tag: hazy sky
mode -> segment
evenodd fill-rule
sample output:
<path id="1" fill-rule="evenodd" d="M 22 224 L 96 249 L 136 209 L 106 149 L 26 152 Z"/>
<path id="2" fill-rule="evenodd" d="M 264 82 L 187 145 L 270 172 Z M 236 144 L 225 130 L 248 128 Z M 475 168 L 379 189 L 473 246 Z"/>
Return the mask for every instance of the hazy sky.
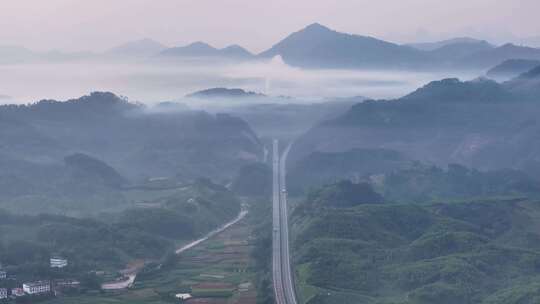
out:
<path id="1" fill-rule="evenodd" d="M 219 47 L 236 42 L 254 51 L 262 51 L 288 34 L 314 22 L 319 22 L 340 31 L 365 35 L 371 35 L 395 41 L 406 41 L 444 38 L 456 35 L 471 35 L 500 42 L 514 38 L 540 35 L 540 0 L 330 0 L 0 0 L 0 45 L 23 45 L 33 49 L 43 50 L 55 48 L 71 50 L 102 50 L 126 41 L 149 37 L 171 46 L 202 40 Z"/>

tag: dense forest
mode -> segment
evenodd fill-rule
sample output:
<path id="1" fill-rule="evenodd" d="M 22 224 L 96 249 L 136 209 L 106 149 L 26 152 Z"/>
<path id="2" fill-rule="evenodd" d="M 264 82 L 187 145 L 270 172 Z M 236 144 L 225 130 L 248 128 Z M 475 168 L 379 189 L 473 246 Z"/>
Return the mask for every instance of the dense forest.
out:
<path id="1" fill-rule="evenodd" d="M 340 182 L 315 191 L 297 207 L 293 215 L 295 234 L 294 248 L 298 282 L 302 300 L 308 303 L 395 303 L 412 304 L 445 303 L 501 303 L 509 304 L 536 303 L 540 298 L 540 290 L 537 283 L 540 276 L 540 235 L 535 227 L 539 224 L 540 204 L 536 201 L 523 198 L 507 199 L 467 199 L 457 202 L 435 202 L 427 204 L 381 202 L 367 184 L 353 184 Z"/>

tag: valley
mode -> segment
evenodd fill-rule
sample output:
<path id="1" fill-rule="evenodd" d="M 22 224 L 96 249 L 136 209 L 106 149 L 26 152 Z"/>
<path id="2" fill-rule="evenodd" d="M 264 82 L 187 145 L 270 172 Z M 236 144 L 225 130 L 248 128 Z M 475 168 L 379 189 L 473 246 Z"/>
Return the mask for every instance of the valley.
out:
<path id="1" fill-rule="evenodd" d="M 87 1 L 77 0 L 23 1 L 5 0 L 0 10 L 0 304 L 168 304 L 540 304 L 540 41 L 537 32 L 539 1 L 452 1 L 321 1 L 270 2 L 262 0 L 208 1 Z"/>

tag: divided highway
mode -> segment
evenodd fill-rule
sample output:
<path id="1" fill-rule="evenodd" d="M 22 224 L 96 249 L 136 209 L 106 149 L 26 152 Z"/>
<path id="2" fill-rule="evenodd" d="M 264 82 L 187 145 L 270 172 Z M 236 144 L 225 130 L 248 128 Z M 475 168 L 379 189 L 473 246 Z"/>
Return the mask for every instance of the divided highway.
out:
<path id="1" fill-rule="evenodd" d="M 291 145 L 287 146 L 281 158 L 279 154 L 279 142 L 276 140 L 273 141 L 273 250 L 273 279 L 276 304 L 297 304 L 290 263 L 289 246 L 288 217 L 286 183 L 286 161 Z"/>

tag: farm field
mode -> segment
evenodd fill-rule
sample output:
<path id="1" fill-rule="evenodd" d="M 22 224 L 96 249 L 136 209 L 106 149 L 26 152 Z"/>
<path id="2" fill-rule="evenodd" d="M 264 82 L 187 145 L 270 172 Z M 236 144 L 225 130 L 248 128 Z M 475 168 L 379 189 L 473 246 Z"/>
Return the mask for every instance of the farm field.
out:
<path id="1" fill-rule="evenodd" d="M 160 267 L 148 267 L 140 273 L 132 288 L 122 291 L 109 292 L 100 294 L 58 298 L 46 303 L 49 304 L 87 304 L 94 303 L 117 304 L 137 303 L 154 304 L 169 303 L 179 301 L 175 299 L 175 294 L 190 294 L 194 297 L 183 302 L 190 304 L 202 303 L 207 304 L 256 304 L 255 275 L 251 268 L 252 263 L 251 256 L 252 245 L 248 242 L 252 231 L 249 223 L 249 216 L 218 235 L 170 260 Z"/>

